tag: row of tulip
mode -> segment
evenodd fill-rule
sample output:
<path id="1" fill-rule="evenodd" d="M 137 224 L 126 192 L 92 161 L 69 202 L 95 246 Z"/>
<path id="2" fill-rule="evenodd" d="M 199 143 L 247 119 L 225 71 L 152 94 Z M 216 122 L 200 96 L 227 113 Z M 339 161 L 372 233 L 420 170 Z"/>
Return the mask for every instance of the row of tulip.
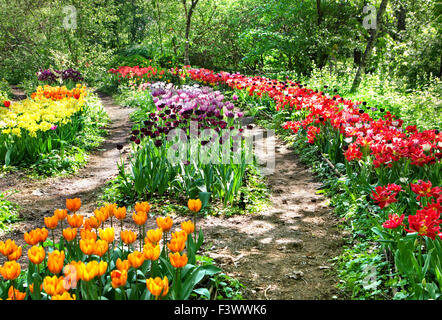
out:
<path id="1" fill-rule="evenodd" d="M 46 86 L 37 88 L 36 92 L 32 93 L 31 98 L 15 102 L 6 101 L 4 104 L 5 108 L 0 108 L 0 162 L 10 166 L 25 162 L 32 163 L 42 154 L 50 153 L 54 149 L 61 149 L 66 142 L 73 141 L 81 128 L 87 104 L 87 92 L 86 87 L 79 84 L 69 91 L 66 87 L 56 87 Z"/>
<path id="2" fill-rule="evenodd" d="M 171 75 L 166 69 L 159 67 L 151 66 L 145 67 L 133 66 L 135 67 L 125 66 L 121 66 L 116 69 L 112 68 L 108 70 L 109 74 L 114 75 L 114 80 L 120 83 L 133 84 L 139 84 L 147 82 L 162 81 L 171 80 Z"/>
<path id="3" fill-rule="evenodd" d="M 77 70 L 71 68 L 63 70 L 58 70 L 44 69 L 37 72 L 37 78 L 40 83 L 44 83 L 45 85 L 49 85 L 62 84 L 70 88 L 74 87 L 76 83 L 84 81 L 82 74 Z"/>
<path id="4" fill-rule="evenodd" d="M 420 131 L 413 125 L 406 126 L 400 118 L 383 109 L 369 108 L 365 102 L 356 102 L 343 98 L 324 85 L 323 91 L 309 89 L 300 83 L 287 79 L 281 81 L 259 76 L 249 77 L 237 73 L 215 72 L 205 69 L 194 69 L 187 66 L 170 71 L 181 77 L 232 89 L 241 101 L 263 103 L 274 115 L 274 119 L 280 120 L 283 128 L 306 138 L 309 143 L 315 146 L 335 164 L 344 164 L 348 182 L 344 186 L 349 196 L 356 198 L 355 194 L 371 194 L 372 201 L 380 207 L 376 210 L 379 217 L 371 222 L 375 225 L 372 229 L 393 259 L 396 270 L 409 280 L 409 297 L 413 299 L 439 298 L 442 293 L 442 232 L 440 232 L 442 199 L 441 179 L 442 135 L 438 129 Z M 395 197 L 401 194 L 400 201 Z"/>
<path id="5" fill-rule="evenodd" d="M 145 300 L 160 299 L 188 299 L 198 283 L 206 276 L 217 274 L 221 270 L 212 265 L 197 265 L 196 254 L 203 242 L 202 230 L 197 231 L 192 220 L 182 222 L 179 230 L 172 231 L 174 221 L 169 217 L 156 217 L 157 228 L 146 230 L 146 223 L 150 216 L 151 205 L 146 202 L 136 203 L 132 218 L 139 232 L 123 228 L 123 223 L 127 218 L 128 213 L 126 207 L 119 207 L 115 204 L 108 204 L 95 210 L 92 216 L 80 215 L 81 199 L 66 199 L 66 209 L 56 209 L 53 215 L 44 218 L 45 227 L 34 229 L 24 234 L 24 239 L 27 245 L 19 246 L 12 240 L 0 241 L 0 253 L 8 259 L 0 268 L 0 273 L 4 280 L 0 282 L 0 298 L 14 300 L 30 299 L 35 300 L 73 300 L 88 299 L 92 300 L 115 299 Z M 198 199 L 190 199 L 188 203 L 189 210 L 196 214 L 205 205 Z M 20 262 L 24 248 L 28 248 L 27 253 L 27 270 L 22 271 Z M 116 230 L 119 221 L 120 240 L 116 239 Z"/>
<path id="6" fill-rule="evenodd" d="M 129 172 L 125 170 L 124 163 L 120 167 L 120 176 L 124 186 L 124 194 L 133 193 L 130 187 L 133 185 L 139 197 L 167 192 L 194 197 L 203 189 L 225 204 L 235 202 L 241 187 L 248 160 L 244 146 L 243 131 L 240 122 L 243 112 L 234 112 L 234 104 L 226 99 L 220 92 L 208 87 L 191 86 L 175 87 L 172 83 L 158 82 L 154 84 L 141 84 L 139 89 L 151 91 L 150 103 L 141 105 L 132 117 L 136 123 L 131 137 L 134 153 Z M 169 139 L 171 135 L 179 140 Z"/>

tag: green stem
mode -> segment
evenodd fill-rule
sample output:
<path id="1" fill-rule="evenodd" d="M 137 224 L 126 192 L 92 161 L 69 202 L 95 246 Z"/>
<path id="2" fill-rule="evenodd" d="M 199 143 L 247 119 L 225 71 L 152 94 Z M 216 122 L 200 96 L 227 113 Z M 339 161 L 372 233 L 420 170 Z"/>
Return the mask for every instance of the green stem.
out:
<path id="1" fill-rule="evenodd" d="M 141 234 L 142 229 L 140 225 L 139 227 L 139 231 L 140 237 L 139 241 L 140 251 L 142 250 L 142 240 L 143 236 L 142 238 L 142 232 Z"/>
<path id="2" fill-rule="evenodd" d="M 177 268 L 176 270 L 176 274 L 174 287 L 175 295 L 175 299 L 179 299 L 180 295 L 178 294 L 180 289 L 180 268 Z"/>
<path id="3" fill-rule="evenodd" d="M 163 232 L 163 245 L 166 257 L 167 259 L 168 255 L 167 239 L 167 233 L 165 232 Z"/>
<path id="4" fill-rule="evenodd" d="M 56 244 L 55 241 L 54 229 L 51 229 L 52 236 L 53 240 L 53 244 L 54 250 L 56 250 L 56 246 L 54 245 Z"/>
<path id="5" fill-rule="evenodd" d="M 15 302 L 16 301 L 15 286 L 15 280 L 11 280 L 13 292 L 13 296 Z"/>
<path id="6" fill-rule="evenodd" d="M 145 228 L 145 224 L 143 224 L 143 233 L 142 238 L 144 239 L 146 235 Z"/>
<path id="7" fill-rule="evenodd" d="M 124 300 L 128 300 L 126 292 L 124 288 L 125 287 L 121 287 L 121 288 L 123 295 Z"/>

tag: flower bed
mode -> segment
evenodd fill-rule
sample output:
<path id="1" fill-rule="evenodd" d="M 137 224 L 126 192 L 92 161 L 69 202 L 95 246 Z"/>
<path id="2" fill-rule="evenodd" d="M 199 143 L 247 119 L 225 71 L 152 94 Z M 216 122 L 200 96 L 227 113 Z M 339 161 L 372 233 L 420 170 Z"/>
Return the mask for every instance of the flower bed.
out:
<path id="1" fill-rule="evenodd" d="M 132 83 L 140 84 L 147 81 L 164 81 L 171 77 L 170 76 L 166 69 L 161 68 L 153 66 L 150 66 L 142 68 L 138 66 L 133 67 L 127 66 L 121 66 L 116 69 L 110 68 L 108 72 L 116 76 L 115 81 L 131 84 Z"/>
<path id="2" fill-rule="evenodd" d="M 36 92 L 32 94 L 33 99 L 26 99 L 18 102 L 14 102 L 0 110 L 0 126 L 1 130 L 0 141 L 0 162 L 9 165 L 14 165 L 22 163 L 32 163 L 36 161 L 41 154 L 49 153 L 54 149 L 62 148 L 64 143 L 74 140 L 77 132 L 82 128 L 82 120 L 85 102 L 85 98 L 87 94 L 85 87 L 79 86 L 69 91 L 64 87 L 54 87 L 46 86 L 43 88 L 39 87 Z"/>
<path id="3" fill-rule="evenodd" d="M 66 209 L 57 209 L 52 216 L 44 217 L 45 227 L 32 230 L 24 234 L 25 246 L 17 246 L 13 240 L 0 241 L 0 253 L 8 259 L 0 268 L 0 273 L 4 280 L 0 282 L 0 298 L 11 300 L 99 300 L 108 299 L 119 300 L 188 299 L 196 286 L 205 276 L 211 276 L 221 271 L 213 265 L 196 265 L 196 254 L 203 242 L 202 230 L 197 231 L 194 224 L 190 221 L 181 222 L 181 229 L 172 232 L 173 220 L 169 217 L 156 217 L 157 229 L 146 230 L 146 222 L 149 218 L 150 206 L 147 202 L 137 203 L 131 218 L 139 228 L 139 233 L 123 229 L 123 221 L 128 219 L 126 207 L 119 207 L 115 204 L 109 204 L 95 210 L 93 215 L 88 217 L 79 213 L 81 206 L 81 199 L 66 199 Z M 198 199 L 190 199 L 188 209 L 196 213 L 205 205 Z M 27 270 L 22 271 L 19 262 L 26 247 L 28 266 Z M 116 241 L 115 233 L 119 228 L 120 240 Z M 61 235 L 58 239 L 55 234 L 58 228 Z"/>
<path id="4" fill-rule="evenodd" d="M 371 200 L 379 206 L 368 218 L 372 227 L 371 231 L 375 233 L 398 272 L 408 280 L 408 286 L 399 296 L 414 299 L 438 299 L 442 292 L 442 234 L 440 230 L 442 197 L 441 180 L 442 135 L 439 130 L 428 130 L 420 131 L 414 126 L 404 124 L 402 120 L 383 109 L 369 108 L 362 102 L 355 102 L 341 97 L 326 87 L 321 91 L 309 89 L 298 83 L 287 79 L 283 81 L 259 77 L 248 77 L 238 73 L 234 74 L 223 72 L 216 73 L 206 69 L 192 69 L 188 66 L 173 72 L 189 79 L 214 85 L 226 86 L 234 91 L 242 101 L 258 101 L 266 106 L 275 115 L 274 119 L 282 119 L 283 128 L 304 137 L 332 162 L 344 169 L 347 178 L 344 187 L 347 196 L 354 200 L 361 196 L 371 194 Z"/>
<path id="5" fill-rule="evenodd" d="M 233 112 L 234 104 L 224 100 L 224 96 L 219 92 L 207 87 L 191 87 L 175 88 L 172 84 L 158 83 L 152 85 L 143 83 L 140 88 L 151 90 L 152 103 L 137 110 L 134 115 L 134 120 L 138 123 L 134 128 L 131 139 L 135 153 L 132 159 L 130 172 L 126 173 L 123 164 L 120 168 L 120 176 L 125 185 L 125 190 L 130 190 L 130 186 L 133 185 L 139 197 L 156 193 L 162 195 L 165 191 L 188 197 L 194 197 L 203 190 L 222 200 L 226 204 L 236 200 L 249 159 L 244 148 L 243 130 L 239 121 L 243 114 Z"/>

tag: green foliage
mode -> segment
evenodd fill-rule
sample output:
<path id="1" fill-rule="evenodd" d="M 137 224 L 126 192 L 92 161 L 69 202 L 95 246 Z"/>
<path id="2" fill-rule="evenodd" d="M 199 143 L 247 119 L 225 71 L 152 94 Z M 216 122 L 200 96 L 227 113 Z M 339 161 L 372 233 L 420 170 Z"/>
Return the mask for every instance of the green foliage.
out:
<path id="1" fill-rule="evenodd" d="M 20 221 L 20 219 L 18 215 L 19 210 L 19 206 L 13 203 L 8 200 L 8 197 L 12 195 L 14 192 L 7 191 L 5 192 L 0 193 L 0 230 L 5 231 L 9 231 L 10 227 L 11 224 L 15 222 Z"/>
<path id="2" fill-rule="evenodd" d="M 354 75 L 354 71 L 348 66 L 341 64 L 332 72 L 325 69 L 321 70 L 315 67 L 309 76 L 307 77 L 291 72 L 284 72 L 268 75 L 281 79 L 288 75 L 291 79 L 296 79 L 310 88 L 325 92 L 330 95 L 337 94 L 348 99 L 355 101 L 363 101 L 367 102 L 367 111 L 376 117 L 376 112 L 371 111 L 369 108 L 384 109 L 398 116 L 410 125 L 416 125 L 421 129 L 433 129 L 442 127 L 440 115 L 442 107 L 440 102 L 442 98 L 442 84 L 441 80 L 436 78 L 429 80 L 426 85 L 412 89 L 407 89 L 405 81 L 389 77 L 388 75 L 380 71 L 364 75 L 361 84 L 356 92 L 352 93 L 350 91 Z M 328 86 L 327 90 L 323 86 Z"/>
<path id="3" fill-rule="evenodd" d="M 139 55 L 122 56 L 116 55 L 110 66 L 113 67 L 123 66 L 127 66 L 134 67 L 134 66 L 145 67 L 151 65 L 151 60 Z"/>
<path id="4" fill-rule="evenodd" d="M 0 105 L 4 102 L 2 101 L 8 100 L 12 98 L 12 94 L 11 89 L 8 82 L 4 79 L 1 79 L 0 82 Z"/>
<path id="5" fill-rule="evenodd" d="M 242 293 L 244 289 L 244 285 L 239 282 L 238 280 L 224 273 L 218 273 L 212 276 L 209 276 L 202 280 L 199 286 L 194 291 L 194 293 L 192 293 L 192 297 L 207 300 L 244 300 Z M 216 265 L 213 259 L 206 256 L 201 256 L 197 255 L 196 258 L 199 263 L 203 265 Z"/>

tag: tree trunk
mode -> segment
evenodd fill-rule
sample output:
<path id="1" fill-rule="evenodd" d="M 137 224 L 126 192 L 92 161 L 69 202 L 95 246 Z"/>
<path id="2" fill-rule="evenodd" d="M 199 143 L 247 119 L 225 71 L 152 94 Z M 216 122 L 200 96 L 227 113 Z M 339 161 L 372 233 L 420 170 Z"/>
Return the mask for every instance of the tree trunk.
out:
<path id="1" fill-rule="evenodd" d="M 162 38 L 161 23 L 161 13 L 159 4 L 159 0 L 156 1 L 157 16 L 157 20 L 158 30 L 160 46 L 161 54 L 163 54 L 163 42 Z"/>
<path id="2" fill-rule="evenodd" d="M 396 13 L 397 19 L 397 31 L 399 32 L 405 30 L 406 30 L 406 16 L 407 10 L 401 2 L 399 9 Z"/>
<path id="3" fill-rule="evenodd" d="M 289 55 L 287 55 L 288 59 L 288 70 L 291 71 L 293 70 L 293 64 L 292 57 Z"/>
<path id="4" fill-rule="evenodd" d="M 322 69 L 324 67 L 328 57 L 328 54 L 323 52 L 323 50 L 320 50 L 317 56 L 318 56 L 316 63 L 319 68 L 320 69 Z M 321 24 L 323 20 L 323 14 L 324 16 L 321 6 L 321 0 L 316 0 L 317 20 L 317 25 L 319 30 Z"/>
<path id="5" fill-rule="evenodd" d="M 359 66 L 361 61 L 361 51 L 359 49 L 355 48 L 353 53 L 353 57 L 354 63 L 356 66 Z"/>
<path id="6" fill-rule="evenodd" d="M 442 78 L 442 52 L 441 54 L 440 65 L 439 78 Z"/>
<path id="7" fill-rule="evenodd" d="M 182 0 L 183 5 L 184 7 L 186 18 L 185 43 L 184 59 L 184 63 L 185 65 L 189 65 L 190 64 L 189 53 L 189 49 L 191 22 L 192 15 L 195 8 L 199 0 L 191 0 L 191 4 L 189 9 L 187 9 L 187 0 Z"/>
<path id="8" fill-rule="evenodd" d="M 318 26 L 322 23 L 323 13 L 321 9 L 321 0 L 316 0 L 317 13 L 318 15 L 317 20 L 317 24 Z"/>
<path id="9" fill-rule="evenodd" d="M 369 39 L 367 45 L 366 49 L 362 57 L 356 74 L 352 85 L 351 92 L 355 92 L 359 86 L 361 81 L 361 76 L 364 71 L 369 57 L 377 39 L 382 21 L 382 18 L 387 6 L 388 0 L 382 0 L 382 1 L 378 10 L 376 18 L 376 25 L 375 29 L 370 29 L 371 34 Z"/>
<path id="10" fill-rule="evenodd" d="M 136 11 L 135 0 L 132 0 L 132 18 L 131 35 L 131 43 L 134 43 L 136 38 L 136 25 L 135 27 L 136 21 Z"/>

